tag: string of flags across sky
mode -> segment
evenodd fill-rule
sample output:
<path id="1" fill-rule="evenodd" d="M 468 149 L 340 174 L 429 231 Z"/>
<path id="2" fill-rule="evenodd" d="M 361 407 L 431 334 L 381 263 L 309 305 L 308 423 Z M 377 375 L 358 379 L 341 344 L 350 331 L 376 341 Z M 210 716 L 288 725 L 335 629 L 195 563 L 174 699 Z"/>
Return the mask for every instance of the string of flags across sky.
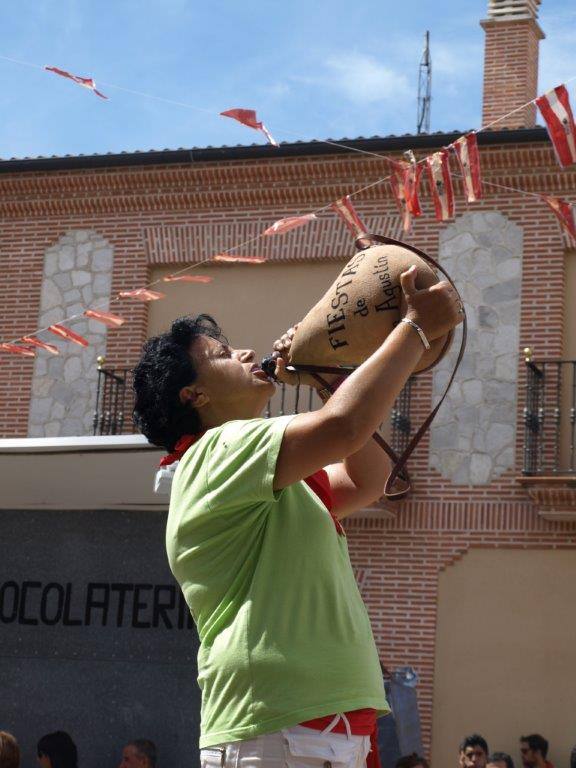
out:
<path id="1" fill-rule="evenodd" d="M 450 145 L 419 160 L 411 150 L 404 153 L 404 161 L 328 141 L 334 145 L 389 161 L 391 173 L 313 212 L 297 216 L 289 216 L 276 221 L 257 237 L 235 245 L 226 251 L 184 268 L 144 287 L 121 291 L 104 305 L 88 308 L 83 312 L 9 342 L 0 343 L 1 351 L 33 359 L 39 349 L 53 355 L 59 354 L 58 347 L 40 339 L 38 335 L 46 332 L 83 347 L 90 342 L 64 324 L 85 317 L 102 323 L 113 330 L 125 324 L 125 319 L 108 311 L 108 304 L 125 299 L 148 302 L 164 299 L 167 294 L 152 289 L 153 284 L 178 282 L 204 284 L 212 282 L 211 276 L 185 274 L 201 265 L 214 262 L 260 264 L 266 261 L 264 257 L 238 255 L 231 253 L 264 236 L 276 236 L 309 224 L 322 212 L 331 210 L 337 214 L 355 239 L 368 233 L 350 199 L 370 187 L 389 181 L 401 217 L 404 231 L 410 232 L 413 219 L 422 215 L 419 192 L 422 174 L 426 169 L 436 220 L 443 222 L 453 218 L 455 210 L 455 198 L 450 161 L 452 154 L 456 159 L 466 200 L 470 204 L 482 199 L 483 189 L 477 134 L 503 119 L 506 115 L 487 126 L 463 135 Z M 566 85 L 560 85 L 513 111 L 535 103 L 543 118 L 559 164 L 563 168 L 576 164 L 576 127 Z M 576 204 L 557 197 L 506 187 L 512 191 L 538 197 L 548 206 L 570 237 L 576 239 Z M 279 146 L 264 124 L 251 109 L 234 108 L 219 113 L 262 133 L 273 147 Z M 81 77 L 56 67 L 46 65 L 45 69 L 90 90 L 101 99 L 109 99 L 96 86 L 92 78 Z M 485 185 L 497 187 L 502 186 L 485 181 Z"/>

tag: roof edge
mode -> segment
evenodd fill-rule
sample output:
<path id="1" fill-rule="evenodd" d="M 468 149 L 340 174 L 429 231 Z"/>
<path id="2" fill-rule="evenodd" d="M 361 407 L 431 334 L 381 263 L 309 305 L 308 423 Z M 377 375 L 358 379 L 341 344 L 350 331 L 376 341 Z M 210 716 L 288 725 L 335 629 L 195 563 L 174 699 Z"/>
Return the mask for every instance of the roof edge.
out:
<path id="1" fill-rule="evenodd" d="M 409 149 L 438 148 L 448 145 L 467 132 L 442 133 L 334 140 L 328 140 L 346 146 L 335 146 L 318 139 L 308 142 L 283 143 L 278 148 L 267 145 L 256 145 L 229 147 L 167 150 L 154 150 L 143 152 L 126 152 L 114 154 L 104 154 L 0 160 L 0 173 L 6 173 L 69 170 L 155 165 L 188 164 L 199 162 L 209 162 L 283 158 L 305 156 L 341 155 L 357 149 L 374 153 L 400 151 Z M 548 140 L 548 134 L 544 127 L 482 132 L 478 134 L 478 143 L 482 146 L 505 144 L 541 142 Z"/>

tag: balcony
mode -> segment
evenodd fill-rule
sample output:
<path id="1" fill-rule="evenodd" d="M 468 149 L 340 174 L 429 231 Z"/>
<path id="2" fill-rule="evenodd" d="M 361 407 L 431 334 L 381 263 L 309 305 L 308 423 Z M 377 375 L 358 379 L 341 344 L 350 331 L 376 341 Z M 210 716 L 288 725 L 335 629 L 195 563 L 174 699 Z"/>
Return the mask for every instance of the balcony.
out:
<path id="1" fill-rule="evenodd" d="M 534 359 L 530 347 L 524 351 L 526 372 L 525 400 L 523 412 L 524 424 L 524 441 L 522 477 L 518 479 L 538 507 L 542 517 L 553 520 L 576 520 L 576 360 L 545 358 Z"/>
<path id="2" fill-rule="evenodd" d="M 105 366 L 105 358 L 98 359 L 98 375 L 96 404 L 93 419 L 93 436 L 134 434 L 136 429 L 132 419 L 133 402 L 132 379 L 132 370 L 128 368 L 111 368 Z M 320 407 L 321 402 L 314 388 L 306 386 L 293 387 L 280 385 L 272 399 L 268 402 L 265 414 L 266 418 L 287 414 L 311 411 Z M 396 401 L 389 424 L 382 425 L 382 435 L 397 453 L 401 453 L 408 444 L 412 428 L 410 414 L 412 395 L 415 379 L 410 379 Z"/>

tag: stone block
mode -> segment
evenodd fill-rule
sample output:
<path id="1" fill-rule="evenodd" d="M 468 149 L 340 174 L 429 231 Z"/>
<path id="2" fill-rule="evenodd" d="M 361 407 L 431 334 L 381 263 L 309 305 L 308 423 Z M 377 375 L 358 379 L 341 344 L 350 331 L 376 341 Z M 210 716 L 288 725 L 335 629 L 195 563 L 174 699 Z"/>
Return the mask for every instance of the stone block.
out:
<path id="1" fill-rule="evenodd" d="M 501 325 L 495 335 L 493 351 L 495 355 L 510 354 L 514 356 L 517 354 L 519 342 L 519 329 L 515 326 L 505 325 Z"/>
<path id="2" fill-rule="evenodd" d="M 58 265 L 59 255 L 58 251 L 50 249 L 50 250 L 46 252 L 44 260 L 44 269 L 43 273 L 45 277 L 50 277 L 58 272 Z"/>
<path id="3" fill-rule="evenodd" d="M 514 428 L 512 424 L 500 424 L 496 423 L 490 425 L 486 434 L 486 443 L 487 451 L 492 455 L 496 455 L 505 448 L 510 446 L 514 440 Z M 515 415 L 512 413 L 512 417 Z"/>
<path id="4" fill-rule="evenodd" d="M 35 375 L 32 382 L 32 393 L 34 397 L 47 397 L 50 393 L 53 382 L 51 377 Z"/>
<path id="5" fill-rule="evenodd" d="M 440 254 L 442 262 L 446 256 L 454 256 L 459 257 L 461 253 L 475 248 L 476 246 L 475 240 L 469 232 L 463 232 L 445 243 Z"/>
<path id="6" fill-rule="evenodd" d="M 64 358 L 62 355 L 57 357 L 51 357 L 47 362 L 47 371 L 50 377 L 54 379 L 58 378 L 62 375 L 64 367 Z"/>
<path id="7" fill-rule="evenodd" d="M 490 481 L 492 469 L 492 461 L 489 455 L 482 453 L 473 453 L 470 460 L 470 483 L 473 485 L 485 485 Z"/>
<path id="8" fill-rule="evenodd" d="M 520 278 L 514 278 L 500 283 L 484 290 L 483 295 L 484 302 L 487 304 L 493 304 L 514 299 L 518 299 L 520 295 Z"/>
<path id="9" fill-rule="evenodd" d="M 509 325 L 518 326 L 520 313 L 520 304 L 519 300 L 514 300 L 500 303 L 495 307 L 502 325 Z"/>
<path id="10" fill-rule="evenodd" d="M 61 426 L 59 421 L 51 421 L 46 423 L 44 427 L 44 433 L 46 437 L 56 437 L 60 435 L 60 428 Z"/>
<path id="11" fill-rule="evenodd" d="M 470 458 L 466 451 L 465 453 L 460 454 L 461 461 L 458 467 L 451 477 L 452 482 L 457 485 L 467 485 L 470 481 Z"/>
<path id="12" fill-rule="evenodd" d="M 514 467 L 515 459 L 515 451 L 513 446 L 509 446 L 502 451 L 500 453 L 497 457 L 495 463 L 498 474 L 500 474 Z"/>
<path id="13" fill-rule="evenodd" d="M 462 383 L 462 394 L 465 403 L 469 405 L 477 405 L 482 402 L 483 390 L 483 386 L 481 381 L 477 379 L 471 379 Z"/>
<path id="14" fill-rule="evenodd" d="M 75 302 L 79 302 L 81 300 L 82 296 L 79 290 L 75 288 L 65 292 L 63 296 L 64 301 L 67 305 Z"/>
<path id="15" fill-rule="evenodd" d="M 91 282 L 92 277 L 89 271 L 81 270 L 74 270 L 72 273 L 72 282 L 75 287 L 80 287 L 85 285 Z"/>
<path id="16" fill-rule="evenodd" d="M 70 395 L 70 388 L 61 380 L 57 380 L 54 384 L 51 391 L 51 395 L 54 400 L 59 403 L 65 406 L 69 403 Z"/>
<path id="17" fill-rule="evenodd" d="M 480 328 L 486 328 L 493 329 L 497 327 L 499 318 L 495 310 L 490 307 L 485 305 L 478 306 L 478 323 Z"/>
<path id="18" fill-rule="evenodd" d="M 29 425 L 28 432 L 28 437 L 44 437 L 44 428 L 42 424 L 38 423 L 32 423 L 32 420 Z"/>
<path id="19" fill-rule="evenodd" d="M 82 289 L 82 297 L 85 304 L 88 305 L 93 301 L 93 291 L 91 285 L 87 283 Z"/>
<path id="20" fill-rule="evenodd" d="M 76 243 L 80 244 L 88 242 L 92 233 L 88 230 L 74 230 L 72 234 L 73 234 Z"/>
<path id="21" fill-rule="evenodd" d="M 44 423 L 49 418 L 52 404 L 52 397 L 36 397 L 31 400 L 30 414 L 35 423 Z"/>
<path id="22" fill-rule="evenodd" d="M 493 377 L 495 373 L 495 360 L 489 355 L 485 355 L 481 356 L 479 355 L 476 360 L 476 375 L 483 380 Z"/>
<path id="23" fill-rule="evenodd" d="M 113 250 L 108 246 L 107 248 L 102 248 L 94 251 L 92 255 L 92 269 L 96 272 L 106 272 L 111 270 L 113 262 Z"/>
<path id="24" fill-rule="evenodd" d="M 66 272 L 74 268 L 74 259 L 75 255 L 73 246 L 65 245 L 59 247 L 59 255 L 58 264 L 60 272 Z"/>
<path id="25" fill-rule="evenodd" d="M 100 297 L 109 296 L 111 287 L 111 275 L 110 271 L 105 273 L 99 273 L 93 276 L 92 286 L 95 296 Z"/>
<path id="26" fill-rule="evenodd" d="M 474 233 L 478 233 L 483 232 L 489 230 L 491 226 L 487 218 L 487 214 L 485 213 L 476 212 L 471 214 L 470 228 Z"/>
<path id="27" fill-rule="evenodd" d="M 484 381 L 484 396 L 485 402 L 489 404 L 508 403 L 513 403 L 515 399 L 515 387 L 511 383 L 492 380 Z M 514 416 L 513 411 L 510 415 Z"/>
<path id="28" fill-rule="evenodd" d="M 63 418 L 65 414 L 65 406 L 60 403 L 54 402 L 51 413 L 51 417 L 56 420 L 59 420 Z"/>
<path id="29" fill-rule="evenodd" d="M 75 356 L 67 359 L 64 366 L 64 380 L 66 383 L 70 383 L 74 381 L 80 377 L 82 373 L 82 365 L 79 357 Z"/>
<path id="30" fill-rule="evenodd" d="M 433 450 L 439 451 L 440 449 L 453 448 L 457 448 L 457 431 L 455 423 L 453 422 L 443 426 L 433 424 L 431 431 L 431 446 Z"/>
<path id="31" fill-rule="evenodd" d="M 517 379 L 517 371 L 518 361 L 515 355 L 511 354 L 507 355 L 499 355 L 496 361 L 496 368 L 495 372 L 496 378 L 504 381 L 515 382 Z"/>
<path id="32" fill-rule="evenodd" d="M 72 283 L 71 278 L 69 273 L 57 273 L 52 279 L 58 288 L 62 291 L 67 291 L 72 287 Z"/>
<path id="33" fill-rule="evenodd" d="M 35 361 L 34 374 L 35 377 L 42 377 L 46 375 L 48 369 L 47 367 L 48 359 L 44 357 L 37 357 Z"/>
<path id="34" fill-rule="evenodd" d="M 520 277 L 522 270 L 522 265 L 520 259 L 515 258 L 513 259 L 508 258 L 497 265 L 496 271 L 499 279 L 503 281 L 506 281 L 510 279 Z"/>
<path id="35" fill-rule="evenodd" d="M 80 436 L 85 434 L 84 426 L 81 418 L 75 418 L 69 417 L 62 420 L 61 433 L 62 436 Z"/>
<path id="36" fill-rule="evenodd" d="M 63 304 L 63 300 L 62 295 L 59 289 L 52 280 L 45 280 L 42 288 L 41 297 L 41 308 L 42 312 L 53 309 L 56 307 L 61 307 Z"/>
<path id="37" fill-rule="evenodd" d="M 486 446 L 485 434 L 483 430 L 477 429 L 474 434 L 472 441 L 472 447 L 474 451 L 485 452 Z"/>

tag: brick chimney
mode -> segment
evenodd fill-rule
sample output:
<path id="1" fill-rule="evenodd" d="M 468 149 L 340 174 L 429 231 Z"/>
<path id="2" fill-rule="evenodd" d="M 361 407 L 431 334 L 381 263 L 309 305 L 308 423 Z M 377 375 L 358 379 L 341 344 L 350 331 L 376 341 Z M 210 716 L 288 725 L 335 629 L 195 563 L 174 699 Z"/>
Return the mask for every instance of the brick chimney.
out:
<path id="1" fill-rule="evenodd" d="M 538 10 L 541 0 L 488 0 L 488 18 L 480 22 L 486 33 L 485 45 L 482 124 L 485 125 L 536 97 L 538 84 L 539 42 L 545 37 L 538 23 Z M 495 125 L 493 129 L 534 127 L 536 120 L 536 105 L 530 105 Z"/>

